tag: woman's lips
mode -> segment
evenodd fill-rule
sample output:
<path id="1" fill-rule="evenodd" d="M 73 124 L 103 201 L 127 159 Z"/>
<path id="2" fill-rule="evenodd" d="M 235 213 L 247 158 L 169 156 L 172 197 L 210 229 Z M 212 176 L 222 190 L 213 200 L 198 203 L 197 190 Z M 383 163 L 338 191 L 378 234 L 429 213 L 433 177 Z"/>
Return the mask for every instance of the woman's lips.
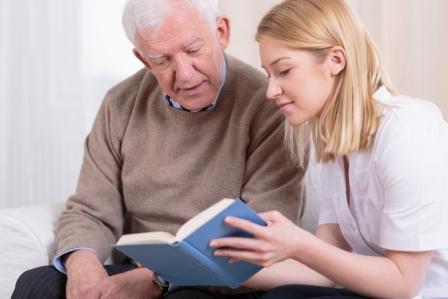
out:
<path id="1" fill-rule="evenodd" d="M 279 110 L 283 110 L 287 109 L 289 105 L 293 104 L 292 100 L 291 102 L 277 103 L 277 107 Z"/>

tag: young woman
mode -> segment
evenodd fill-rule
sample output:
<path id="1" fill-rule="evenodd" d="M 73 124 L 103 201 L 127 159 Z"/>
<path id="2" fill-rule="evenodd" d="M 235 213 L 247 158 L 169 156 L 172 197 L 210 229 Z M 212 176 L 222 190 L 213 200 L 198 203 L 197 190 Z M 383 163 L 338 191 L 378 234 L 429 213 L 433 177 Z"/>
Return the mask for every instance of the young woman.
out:
<path id="1" fill-rule="evenodd" d="M 343 0 L 287 0 L 272 9 L 259 24 L 257 36 L 262 64 L 269 77 L 267 96 L 275 102 L 286 119 L 286 141 L 300 164 L 304 162 L 308 146 L 306 141 L 311 139 L 318 160 L 322 165 L 323 200 L 321 206 L 318 229 L 314 235 L 298 227 L 277 212 L 261 213 L 268 226 L 261 226 L 236 218 L 228 218 L 226 223 L 254 234 L 254 239 L 225 238 L 212 241 L 210 245 L 216 248 L 215 254 L 229 257 L 231 262 L 244 260 L 267 267 L 247 283 L 248 287 L 281 287 L 271 289 L 263 298 L 441 298 L 448 298 L 448 217 L 444 215 L 448 212 L 448 126 L 437 107 L 428 102 L 395 94 L 388 83 L 373 42 L 364 28 Z"/>

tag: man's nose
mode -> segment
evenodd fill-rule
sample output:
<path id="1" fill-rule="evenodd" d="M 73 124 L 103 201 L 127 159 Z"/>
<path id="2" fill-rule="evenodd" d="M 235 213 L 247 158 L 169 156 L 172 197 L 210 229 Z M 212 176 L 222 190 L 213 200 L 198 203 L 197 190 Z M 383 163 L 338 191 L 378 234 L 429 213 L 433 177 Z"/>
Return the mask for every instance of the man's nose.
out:
<path id="1" fill-rule="evenodd" d="M 190 80 L 193 75 L 195 71 L 193 64 L 192 58 L 187 55 L 180 54 L 175 57 L 175 66 L 176 80 L 186 82 Z"/>

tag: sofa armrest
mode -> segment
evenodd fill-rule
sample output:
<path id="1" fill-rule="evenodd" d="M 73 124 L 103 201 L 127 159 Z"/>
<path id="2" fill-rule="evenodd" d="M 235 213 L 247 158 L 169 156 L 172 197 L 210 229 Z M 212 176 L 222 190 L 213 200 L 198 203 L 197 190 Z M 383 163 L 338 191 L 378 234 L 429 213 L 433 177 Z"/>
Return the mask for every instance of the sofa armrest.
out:
<path id="1" fill-rule="evenodd" d="M 55 225 L 58 217 L 64 207 L 64 203 L 57 203 L 53 204 L 48 204 L 0 210 L 0 298 L 10 298 L 17 278 L 26 270 L 40 266 L 49 264 L 54 254 L 53 242 L 55 231 Z"/>

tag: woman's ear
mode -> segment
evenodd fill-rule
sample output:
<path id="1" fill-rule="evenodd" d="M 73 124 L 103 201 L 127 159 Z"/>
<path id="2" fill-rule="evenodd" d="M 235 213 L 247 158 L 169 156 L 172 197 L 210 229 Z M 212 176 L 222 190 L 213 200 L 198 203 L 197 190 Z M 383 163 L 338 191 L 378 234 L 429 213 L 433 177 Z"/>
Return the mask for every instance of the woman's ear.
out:
<path id="1" fill-rule="evenodd" d="M 332 76 L 336 76 L 345 68 L 346 64 L 346 58 L 345 51 L 342 47 L 338 46 L 332 47 L 328 55 L 328 60 L 330 67 L 330 71 Z"/>

